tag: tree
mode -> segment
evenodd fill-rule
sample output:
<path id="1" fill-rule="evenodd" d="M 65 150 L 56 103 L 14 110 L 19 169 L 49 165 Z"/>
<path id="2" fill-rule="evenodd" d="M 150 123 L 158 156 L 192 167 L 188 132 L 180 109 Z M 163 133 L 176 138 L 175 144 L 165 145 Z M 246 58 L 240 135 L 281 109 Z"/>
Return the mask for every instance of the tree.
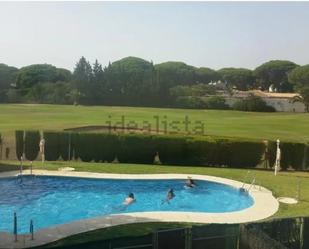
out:
<path id="1" fill-rule="evenodd" d="M 293 101 L 295 102 L 298 101 L 305 103 L 306 111 L 309 112 L 309 65 L 304 65 L 306 66 L 301 66 L 296 68 L 290 72 L 288 78 L 291 83 L 295 85 L 295 88 L 298 93 L 300 93 L 300 96 L 295 97 Z"/>
<path id="2" fill-rule="evenodd" d="M 257 80 L 257 86 L 262 88 L 264 90 L 268 90 L 271 84 L 272 85 L 280 92 L 288 92 L 293 90 L 293 87 L 288 80 L 288 73 L 298 66 L 294 63 L 289 61 L 279 60 L 272 60 L 261 65 L 254 70 L 254 75 L 256 76 Z"/>
<path id="3" fill-rule="evenodd" d="M 83 103 L 88 104 L 92 102 L 92 96 L 93 90 L 95 90 L 92 86 L 93 79 L 93 75 L 92 68 L 90 64 L 86 59 L 85 57 L 81 57 L 79 61 L 77 63 L 73 72 L 72 78 L 73 84 L 73 86 L 81 95 L 82 96 L 80 100 Z"/>
<path id="4" fill-rule="evenodd" d="M 200 67 L 202 68 L 198 68 L 195 70 L 196 76 L 196 80 L 200 83 L 208 84 L 209 83 L 213 81 L 216 81 L 220 79 L 220 77 L 219 73 L 212 69 L 204 67 Z"/>
<path id="5" fill-rule="evenodd" d="M 109 65 L 104 71 L 106 79 L 106 83 L 104 87 L 104 92 L 106 96 L 105 101 L 111 103 L 115 101 L 119 104 L 124 105 L 149 105 L 149 103 L 155 103 L 152 100 L 157 91 L 157 88 L 155 80 L 155 72 L 154 67 L 152 63 L 137 57 L 126 57 Z"/>
<path id="6" fill-rule="evenodd" d="M 223 68 L 218 71 L 219 76 L 220 74 L 220 79 L 227 82 L 228 86 L 233 88 L 234 87 L 238 89 L 239 90 L 246 90 L 250 89 L 254 85 L 255 79 L 251 70 L 242 68 Z"/>
<path id="7" fill-rule="evenodd" d="M 18 70 L 17 68 L 8 66 L 8 65 L 0 63 L 0 102 L 6 102 L 7 100 L 7 96 L 6 94 L 11 85 L 15 83 L 16 77 Z"/>
<path id="8" fill-rule="evenodd" d="M 18 71 L 18 69 L 14 67 L 12 67 L 2 63 L 0 63 L 0 89 L 6 89 L 10 88 L 10 85 L 14 83 L 15 83 L 15 78 Z"/>
<path id="9" fill-rule="evenodd" d="M 248 97 L 237 101 L 233 104 L 233 109 L 241 111 L 266 112 L 275 112 L 275 108 L 274 108 L 271 106 L 267 105 L 267 104 L 261 97 L 250 94 Z"/>
<path id="10" fill-rule="evenodd" d="M 52 65 L 46 64 L 34 64 L 36 65 L 32 65 L 21 68 L 18 72 L 17 77 L 16 83 L 16 87 L 20 89 L 29 89 L 34 86 L 40 83 L 50 82 L 53 83 L 60 81 L 69 81 L 71 77 L 70 75 L 71 75 L 70 71 L 69 71 L 65 69 L 59 69 Z"/>
<path id="11" fill-rule="evenodd" d="M 186 96 L 203 96 L 214 95 L 216 94 L 216 90 L 213 86 L 205 84 L 196 84 L 198 85 L 188 86 L 182 86 L 182 85 L 174 87 L 169 89 L 171 96 L 175 97 Z"/>

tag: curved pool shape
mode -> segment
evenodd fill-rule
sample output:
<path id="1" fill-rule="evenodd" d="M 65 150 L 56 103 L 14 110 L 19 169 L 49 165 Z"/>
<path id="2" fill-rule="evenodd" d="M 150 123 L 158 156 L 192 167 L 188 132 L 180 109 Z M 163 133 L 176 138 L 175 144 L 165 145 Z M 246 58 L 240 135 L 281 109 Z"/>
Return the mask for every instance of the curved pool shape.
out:
<path id="1" fill-rule="evenodd" d="M 31 218 L 34 222 L 35 226 L 35 230 L 78 220 L 100 216 L 123 213 L 155 211 L 207 212 L 212 213 L 220 213 L 238 211 L 252 206 L 254 201 L 250 195 L 242 193 L 237 189 L 227 185 L 203 180 L 196 181 L 198 187 L 193 189 L 188 189 L 184 188 L 184 180 L 142 180 L 120 179 L 97 179 L 69 177 L 37 176 L 24 176 L 21 184 L 19 177 L 0 179 L 0 188 L 1 192 L 0 199 L 0 231 L 13 233 L 13 212 L 16 211 L 18 218 L 18 233 L 29 233 L 29 222 Z M 137 201 L 133 204 L 127 207 L 122 204 L 129 192 L 133 192 Z M 175 198 L 168 203 L 163 201 L 169 188 L 173 188 L 175 193 Z"/>

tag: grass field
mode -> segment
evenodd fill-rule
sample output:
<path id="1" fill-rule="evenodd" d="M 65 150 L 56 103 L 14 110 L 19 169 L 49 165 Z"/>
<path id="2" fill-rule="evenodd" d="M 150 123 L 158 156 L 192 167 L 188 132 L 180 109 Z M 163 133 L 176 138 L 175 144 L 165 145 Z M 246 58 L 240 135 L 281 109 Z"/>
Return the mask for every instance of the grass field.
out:
<path id="1" fill-rule="evenodd" d="M 211 110 L 168 109 L 152 108 L 124 107 L 101 107 L 95 106 L 91 107 L 62 105 L 42 105 L 20 104 L 0 104 L 0 133 L 13 135 L 11 134 L 17 129 L 61 130 L 68 128 L 91 125 L 108 125 L 109 120 L 113 125 L 121 120 L 121 116 L 124 116 L 126 125 L 131 121 L 136 123 L 138 127 L 142 127 L 144 122 L 148 122 L 154 131 L 159 124 L 159 129 L 164 131 L 166 126 L 168 131 L 186 134 L 185 127 L 182 123 L 187 115 L 190 122 L 189 131 L 193 131 L 194 127 L 201 127 L 199 121 L 204 122 L 205 134 L 210 135 L 227 136 L 244 137 L 260 139 L 277 139 L 295 141 L 309 141 L 309 114 L 285 113 L 265 113 Z M 181 122 L 175 130 L 171 122 Z"/>

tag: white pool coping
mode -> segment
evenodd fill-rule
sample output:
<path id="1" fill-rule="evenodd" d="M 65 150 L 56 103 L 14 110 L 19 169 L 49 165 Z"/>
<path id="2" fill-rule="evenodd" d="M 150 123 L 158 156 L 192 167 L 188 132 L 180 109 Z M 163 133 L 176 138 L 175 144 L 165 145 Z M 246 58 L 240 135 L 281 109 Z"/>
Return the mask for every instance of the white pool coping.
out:
<path id="1" fill-rule="evenodd" d="M 150 222 L 178 222 L 201 223 L 209 224 L 214 223 L 226 224 L 251 222 L 268 218 L 277 212 L 279 207 L 279 203 L 269 190 L 263 187 L 254 185 L 250 188 L 249 193 L 255 202 L 251 207 L 238 211 L 222 213 L 186 212 L 165 212 L 161 211 L 153 212 L 141 212 L 110 215 L 76 221 L 66 224 L 54 226 L 36 231 L 34 235 L 34 240 L 31 240 L 29 234 L 24 234 L 18 235 L 18 242 L 14 242 L 14 236 L 8 233 L 0 232 L 0 248 L 24 248 L 38 246 L 42 245 L 76 234 L 103 228 L 124 224 Z M 242 182 L 237 181 L 224 178 L 204 175 L 186 174 L 119 174 L 65 171 L 33 170 L 33 175 L 50 176 L 83 177 L 84 178 L 110 179 L 185 179 L 189 176 L 197 180 L 203 180 L 215 182 L 232 186 L 232 187 L 239 188 L 243 186 Z M 7 177 L 17 176 L 19 172 L 11 172 L 1 173 L 0 178 Z M 28 169 L 22 173 L 26 175 L 31 174 Z M 246 183 L 246 187 L 250 186 Z"/>

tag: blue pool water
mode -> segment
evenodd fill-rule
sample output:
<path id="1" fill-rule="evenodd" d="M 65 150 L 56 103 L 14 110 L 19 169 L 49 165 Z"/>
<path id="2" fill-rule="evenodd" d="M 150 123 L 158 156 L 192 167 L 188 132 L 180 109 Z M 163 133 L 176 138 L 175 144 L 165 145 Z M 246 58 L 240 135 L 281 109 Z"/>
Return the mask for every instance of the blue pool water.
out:
<path id="1" fill-rule="evenodd" d="M 15 210 L 18 217 L 18 229 L 19 233 L 28 233 L 30 218 L 34 221 L 35 230 L 82 219 L 111 214 L 130 212 L 155 211 L 179 211 L 202 212 L 230 212 L 244 209 L 250 207 L 253 203 L 253 199 L 249 196 L 240 192 L 236 189 L 226 185 L 205 181 L 196 181 L 199 187 L 192 189 L 184 189 L 184 180 L 130 180 L 96 179 L 61 177 L 33 176 L 24 176 L 22 184 L 18 178 L 10 178 L 0 179 L 0 231 L 13 232 L 13 214 Z M 129 192 L 133 192 L 137 201 L 126 208 L 121 204 Z M 166 193 L 169 188 L 173 188 L 176 196 L 171 202 L 162 204 L 162 200 L 165 199 Z"/>

